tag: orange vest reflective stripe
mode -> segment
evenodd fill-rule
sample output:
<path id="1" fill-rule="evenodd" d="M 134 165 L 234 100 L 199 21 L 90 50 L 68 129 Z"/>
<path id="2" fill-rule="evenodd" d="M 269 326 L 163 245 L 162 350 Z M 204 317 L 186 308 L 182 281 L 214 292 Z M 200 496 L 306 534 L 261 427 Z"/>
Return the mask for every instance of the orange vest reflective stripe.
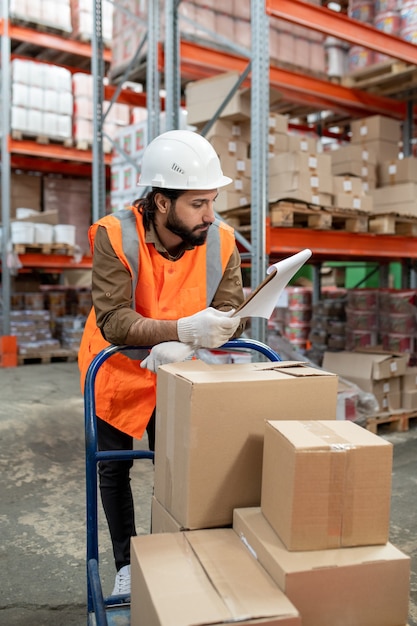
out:
<path id="1" fill-rule="evenodd" d="M 206 243 L 186 252 L 177 262 L 170 261 L 158 253 L 153 244 L 146 244 L 142 218 L 136 209 L 131 208 L 105 217 L 91 227 L 89 232 L 90 242 L 93 248 L 95 234 L 99 226 L 105 226 L 114 251 L 131 275 L 134 292 L 133 308 L 143 316 L 155 319 L 176 319 L 196 313 L 210 305 L 220 282 L 235 245 L 233 230 L 227 225 L 217 221 L 210 228 Z M 95 379 L 96 414 L 120 430 L 137 438 L 142 437 L 156 402 L 156 375 L 140 367 L 140 361 L 130 358 L 124 354 L 115 354 L 102 364 Z M 81 373 L 81 385 L 83 390 L 86 372 L 93 358 L 108 345 L 96 324 L 94 309 L 92 309 L 86 323 L 80 348 L 78 361 Z"/>

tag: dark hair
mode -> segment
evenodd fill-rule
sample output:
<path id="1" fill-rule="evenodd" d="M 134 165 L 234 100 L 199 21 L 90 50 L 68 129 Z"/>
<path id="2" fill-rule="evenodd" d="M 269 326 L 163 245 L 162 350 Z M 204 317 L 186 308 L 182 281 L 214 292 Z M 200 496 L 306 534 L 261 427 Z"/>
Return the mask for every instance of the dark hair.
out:
<path id="1" fill-rule="evenodd" d="M 143 219 L 145 230 L 149 229 L 151 223 L 154 223 L 156 205 L 155 202 L 155 198 L 156 194 L 160 193 L 173 202 L 187 191 L 186 190 L 158 188 L 153 188 L 145 197 L 137 199 L 133 202 L 133 206 L 137 208 Z"/>

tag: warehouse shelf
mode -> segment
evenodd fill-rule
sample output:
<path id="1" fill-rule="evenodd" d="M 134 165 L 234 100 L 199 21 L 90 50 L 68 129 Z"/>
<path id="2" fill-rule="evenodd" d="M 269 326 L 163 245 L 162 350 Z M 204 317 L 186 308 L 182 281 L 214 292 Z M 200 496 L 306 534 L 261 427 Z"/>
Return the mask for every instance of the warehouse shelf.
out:
<path id="1" fill-rule="evenodd" d="M 416 237 L 390 235 L 329 230 L 325 231 L 303 228 L 281 228 L 271 227 L 268 218 L 266 226 L 266 244 L 267 254 L 274 260 L 299 251 L 301 249 L 308 248 L 312 250 L 312 260 L 318 262 L 331 260 L 344 261 L 356 259 L 370 261 L 402 261 L 406 259 L 417 259 L 417 252 Z"/>
<path id="2" fill-rule="evenodd" d="M 317 110 L 329 110 L 338 111 L 353 117 L 359 117 L 371 114 L 379 114 L 400 119 L 405 119 L 407 112 L 407 106 L 405 102 L 391 98 L 377 95 L 364 91 L 350 88 L 315 77 L 279 67 L 270 64 L 270 86 L 280 92 L 284 98 L 291 102 L 295 102 Z M 190 80 L 197 80 L 212 76 L 217 73 L 228 71 L 235 71 L 242 73 L 248 64 L 248 60 L 233 54 L 214 49 L 195 43 L 187 41 L 181 41 L 180 45 L 181 67 L 181 76 Z M 160 71 L 164 68 L 164 58 L 161 52 Z"/>
<path id="3" fill-rule="evenodd" d="M 304 2 L 300 0 L 266 0 L 265 9 L 268 15 L 332 36 L 352 44 L 362 46 L 403 61 L 413 64 L 417 61 L 416 45 L 393 35 L 381 31 L 370 25 L 351 18 L 342 13 L 335 12 L 327 8 Z"/>
<path id="4" fill-rule="evenodd" d="M 7 34 L 11 40 L 14 48 L 19 44 L 25 44 L 25 48 L 28 50 L 27 55 L 34 59 L 38 58 L 44 61 L 46 55 L 51 56 L 51 51 L 54 53 L 63 53 L 62 62 L 74 66 L 81 66 L 83 61 L 90 62 L 92 55 L 92 46 L 88 43 L 68 38 L 58 34 L 38 30 L 26 26 L 22 26 L 14 23 L 10 20 L 0 19 L 0 36 Z M 103 59 L 106 63 L 110 63 L 111 59 L 111 49 L 105 48 L 103 52 Z"/>
<path id="5" fill-rule="evenodd" d="M 36 269 L 54 273 L 58 273 L 64 270 L 72 269 L 83 270 L 92 268 L 92 261 L 91 257 L 83 256 L 80 261 L 74 257 L 69 255 L 59 254 L 26 253 L 24 254 L 19 254 L 19 260 L 22 266 L 20 271 L 23 273 Z"/>

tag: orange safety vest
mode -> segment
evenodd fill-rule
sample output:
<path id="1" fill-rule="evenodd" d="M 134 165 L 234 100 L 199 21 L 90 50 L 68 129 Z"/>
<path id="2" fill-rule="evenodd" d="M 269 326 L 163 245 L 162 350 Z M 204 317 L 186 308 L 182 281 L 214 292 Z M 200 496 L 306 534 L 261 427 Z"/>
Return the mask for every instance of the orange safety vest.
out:
<path id="1" fill-rule="evenodd" d="M 95 235 L 99 226 L 105 227 L 114 251 L 131 275 L 133 288 L 133 299 L 132 306 L 139 314 L 152 319 L 176 319 L 194 314 L 211 304 L 235 245 L 233 229 L 222 222 L 216 220 L 209 230 L 206 243 L 186 252 L 180 259 L 174 262 L 167 259 L 158 253 L 153 244 L 146 244 L 142 218 L 137 209 L 131 208 L 106 216 L 90 227 L 89 234 L 90 243 L 93 250 Z M 140 368 L 140 361 L 116 352 L 99 367 L 95 382 L 96 415 L 120 430 L 136 438 L 142 437 L 156 402 L 156 375 L 148 370 Z M 81 387 L 84 392 L 85 377 L 90 363 L 101 350 L 110 345 L 103 337 L 96 323 L 94 308 L 92 308 L 86 323 L 80 347 L 78 360 L 81 373 Z"/>

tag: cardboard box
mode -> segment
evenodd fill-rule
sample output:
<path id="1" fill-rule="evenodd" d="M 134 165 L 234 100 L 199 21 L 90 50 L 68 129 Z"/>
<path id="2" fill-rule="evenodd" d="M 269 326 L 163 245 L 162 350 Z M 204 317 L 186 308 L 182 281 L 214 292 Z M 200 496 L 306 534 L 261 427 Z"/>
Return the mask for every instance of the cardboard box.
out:
<path id="1" fill-rule="evenodd" d="M 314 152 L 289 151 L 289 152 L 278 154 L 269 159 L 269 174 L 274 175 L 283 174 L 289 172 L 300 172 L 315 173 L 321 180 L 330 179 L 329 187 L 325 192 L 332 193 L 333 189 L 331 175 L 331 157 L 327 154 L 322 154 Z"/>
<path id="2" fill-rule="evenodd" d="M 12 218 L 16 217 L 16 208 L 28 208 L 41 212 L 41 190 L 42 178 L 41 176 L 25 174 L 19 174 L 11 173 L 10 204 L 10 217 Z M 0 199 L 0 208 L 1 206 L 1 197 Z"/>
<path id="3" fill-rule="evenodd" d="M 351 125 L 351 144 L 367 142 L 371 140 L 384 140 L 390 142 L 399 142 L 401 139 L 401 121 L 384 116 L 376 115 L 356 120 L 352 120 Z"/>
<path id="4" fill-rule="evenodd" d="M 345 161 L 343 162 L 332 163 L 331 171 L 334 176 L 347 175 L 360 177 L 362 181 L 366 181 L 367 185 L 364 190 L 372 189 L 376 187 L 377 175 L 377 166 L 363 161 Z"/>
<path id="5" fill-rule="evenodd" d="M 370 192 L 374 200 L 374 212 L 392 212 L 404 215 L 417 215 L 417 183 L 400 183 L 395 185 L 382 187 L 374 189 Z"/>
<path id="6" fill-rule="evenodd" d="M 332 164 L 346 163 L 352 161 L 364 163 L 370 165 L 376 165 L 377 161 L 377 156 L 373 150 L 369 150 L 367 146 L 350 144 L 330 151 L 329 153 L 331 156 Z"/>
<path id="7" fill-rule="evenodd" d="M 417 390 L 403 390 L 401 398 L 401 408 L 413 411 L 417 409 Z"/>
<path id="8" fill-rule="evenodd" d="M 242 626 L 261 624 L 272 626 L 302 626 L 299 613 L 277 585 L 247 550 L 232 529 L 213 529 L 213 530 L 138 536 L 132 538 L 131 601 L 131 626 L 204 626 L 237 623 Z"/>
<path id="9" fill-rule="evenodd" d="M 209 140 L 214 136 L 220 136 L 229 139 L 244 141 L 248 143 L 250 142 L 251 131 L 250 126 L 250 122 L 241 122 L 225 119 L 217 119 L 213 124 L 205 136 Z M 204 124 L 199 127 L 200 132 L 204 129 Z"/>
<path id="10" fill-rule="evenodd" d="M 377 156 L 377 164 L 379 165 L 387 160 L 392 160 L 398 158 L 399 152 L 400 150 L 398 141 L 394 142 L 382 140 L 374 140 L 366 142 L 367 148 L 373 151 Z"/>
<path id="11" fill-rule="evenodd" d="M 361 178 L 357 176 L 351 176 L 348 175 L 344 176 L 333 176 L 333 183 L 332 194 L 351 194 L 359 196 L 363 193 L 363 182 Z"/>
<path id="12" fill-rule="evenodd" d="M 251 201 L 251 197 L 250 193 L 246 193 L 234 191 L 221 190 L 217 198 L 215 207 L 217 212 L 220 213 L 228 211 L 232 209 L 237 208 L 249 206 Z"/>
<path id="13" fill-rule="evenodd" d="M 387 543 L 389 536 L 392 461 L 393 445 L 351 421 L 332 421 L 324 422 L 320 421 L 268 421 L 265 428 L 262 482 L 261 511 L 288 550 L 315 550 Z"/>
<path id="14" fill-rule="evenodd" d="M 188 124 L 198 124 L 203 123 L 211 119 L 235 86 L 239 79 L 239 74 L 236 72 L 228 72 L 194 82 L 187 83 L 185 90 L 187 117 Z M 250 119 L 251 99 L 250 92 L 247 88 L 246 90 L 238 90 L 221 113 L 219 117 L 237 121 L 242 121 Z"/>
<path id="15" fill-rule="evenodd" d="M 258 508 L 235 510 L 233 528 L 286 595 L 300 612 L 303 626 L 387 626 L 407 624 L 409 596 L 410 570 L 410 558 L 390 543 L 384 545 L 314 551 L 290 552 L 286 548 Z"/>
<path id="16" fill-rule="evenodd" d="M 289 133 L 288 138 L 288 150 L 291 152 L 296 152 L 317 153 L 318 139 L 317 137 L 313 137 L 306 135 L 296 134 Z"/>
<path id="17" fill-rule="evenodd" d="M 285 172 L 278 174 L 273 174 L 269 180 L 269 192 L 270 198 L 276 198 L 288 191 L 304 191 L 317 194 L 321 193 L 331 195 L 332 191 L 332 178 L 327 176 L 320 177 L 315 171 L 308 171 L 290 172 Z"/>
<path id="18" fill-rule="evenodd" d="M 417 366 L 408 366 L 404 374 L 401 379 L 401 386 L 403 391 L 417 391 Z"/>
<path id="19" fill-rule="evenodd" d="M 337 376 L 299 362 L 216 364 L 212 365 L 197 360 L 163 366 L 158 370 L 155 469 L 155 497 L 185 529 L 207 528 L 231 525 L 234 507 L 260 505 L 264 424 L 266 420 L 324 419 L 333 421 L 336 417 L 337 391 Z"/>
<path id="20" fill-rule="evenodd" d="M 373 197 L 362 192 L 360 194 L 348 193 L 336 193 L 334 197 L 334 206 L 338 208 L 352 209 L 357 210 L 364 211 L 369 213 L 373 213 Z"/>
<path id="21" fill-rule="evenodd" d="M 323 366 L 326 370 L 331 371 L 363 388 L 362 385 L 369 386 L 371 382 L 401 376 L 405 373 L 409 355 L 401 354 L 394 354 L 382 352 L 349 352 L 347 351 L 335 352 L 326 351 L 323 356 Z"/>
<path id="22" fill-rule="evenodd" d="M 379 183 L 381 186 L 392 185 L 396 185 L 400 183 L 417 183 L 417 158 L 412 156 L 401 159 L 388 160 L 382 163 L 379 169 Z"/>
<path id="23" fill-rule="evenodd" d="M 268 119 L 268 127 L 269 133 L 288 134 L 288 116 L 272 112 L 270 111 Z"/>
<path id="24" fill-rule="evenodd" d="M 172 516 L 158 500 L 153 494 L 151 504 L 151 534 L 179 532 L 185 530 Z"/>
<path id="25" fill-rule="evenodd" d="M 238 139 L 213 135 L 209 140 L 215 150 L 219 156 L 220 160 L 222 160 L 223 155 L 227 155 L 232 156 L 238 159 L 246 159 L 248 156 L 248 143 L 244 141 Z"/>

